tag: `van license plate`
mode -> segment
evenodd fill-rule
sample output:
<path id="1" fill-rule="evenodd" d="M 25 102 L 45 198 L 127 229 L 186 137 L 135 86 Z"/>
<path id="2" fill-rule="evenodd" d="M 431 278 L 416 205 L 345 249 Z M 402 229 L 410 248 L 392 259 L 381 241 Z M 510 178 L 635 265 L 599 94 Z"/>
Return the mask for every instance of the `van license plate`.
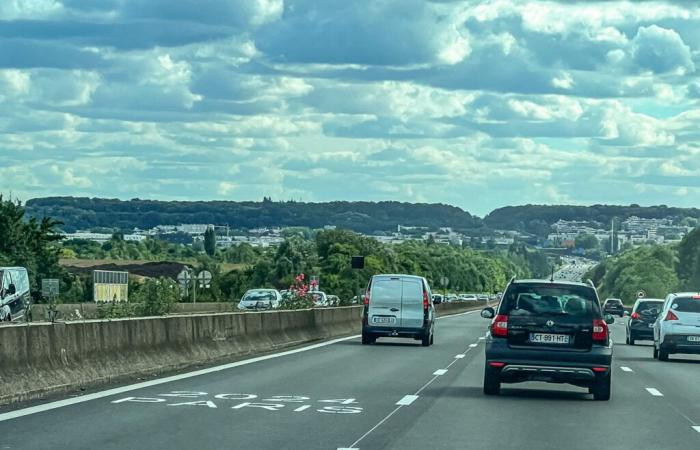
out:
<path id="1" fill-rule="evenodd" d="M 372 318 L 372 323 L 377 324 L 394 324 L 396 320 L 396 318 L 391 316 L 377 317 L 376 316 Z"/>
<path id="2" fill-rule="evenodd" d="M 700 336 L 688 336 L 687 339 L 690 342 L 700 342 Z"/>
<path id="3" fill-rule="evenodd" d="M 530 333 L 530 342 L 533 343 L 558 344 L 569 344 L 570 340 L 570 336 L 568 335 L 555 334 L 537 333 Z"/>

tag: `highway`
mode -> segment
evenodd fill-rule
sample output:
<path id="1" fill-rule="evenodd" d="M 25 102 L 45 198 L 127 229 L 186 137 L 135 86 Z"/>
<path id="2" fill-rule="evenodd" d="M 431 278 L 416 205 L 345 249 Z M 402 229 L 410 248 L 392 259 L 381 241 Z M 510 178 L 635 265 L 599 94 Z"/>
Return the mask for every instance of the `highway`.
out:
<path id="1" fill-rule="evenodd" d="M 412 341 L 386 339 L 373 346 L 361 346 L 358 337 L 337 340 L 225 366 L 143 383 L 137 386 L 115 386 L 113 390 L 12 411 L 0 410 L 0 449 L 257 449 L 501 449 L 700 449 L 700 357 L 674 355 L 669 363 L 654 361 L 649 345 L 624 346 L 624 326 L 621 319 L 612 327 L 615 346 L 612 399 L 608 402 L 594 402 L 584 389 L 535 383 L 505 385 L 499 397 L 485 397 L 482 393 L 484 335 L 489 322 L 474 312 L 439 319 L 434 347 L 424 348 Z"/>

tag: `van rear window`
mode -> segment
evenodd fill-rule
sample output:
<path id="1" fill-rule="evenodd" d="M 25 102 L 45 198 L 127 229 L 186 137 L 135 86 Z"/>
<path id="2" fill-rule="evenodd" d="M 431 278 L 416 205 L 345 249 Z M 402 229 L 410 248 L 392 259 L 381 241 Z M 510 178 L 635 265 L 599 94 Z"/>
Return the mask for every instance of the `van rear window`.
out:
<path id="1" fill-rule="evenodd" d="M 378 280 L 374 280 L 371 287 L 371 300 L 372 302 L 387 300 L 400 301 L 402 293 L 402 283 L 400 279 L 382 279 Z"/>
<path id="2" fill-rule="evenodd" d="M 406 300 L 422 302 L 423 298 L 423 292 L 422 285 L 419 281 L 414 281 L 404 280 L 403 285 L 403 294 L 402 298 L 404 301 Z"/>

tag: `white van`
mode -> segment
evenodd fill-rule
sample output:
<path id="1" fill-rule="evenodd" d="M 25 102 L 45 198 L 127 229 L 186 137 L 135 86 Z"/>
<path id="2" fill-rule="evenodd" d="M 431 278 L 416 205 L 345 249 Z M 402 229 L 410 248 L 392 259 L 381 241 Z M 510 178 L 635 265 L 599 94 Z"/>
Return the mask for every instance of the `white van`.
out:
<path id="1" fill-rule="evenodd" d="M 0 322 L 7 321 L 12 321 L 22 319 L 31 300 L 29 282 L 27 270 L 21 267 L 0 267 Z"/>
<path id="2" fill-rule="evenodd" d="M 366 345 L 374 343 L 378 337 L 399 337 L 412 338 L 422 341 L 423 346 L 433 345 L 435 310 L 429 285 L 425 278 L 411 275 L 398 275 L 386 274 L 373 276 L 370 281 L 364 301 L 362 337 L 362 343 Z"/>

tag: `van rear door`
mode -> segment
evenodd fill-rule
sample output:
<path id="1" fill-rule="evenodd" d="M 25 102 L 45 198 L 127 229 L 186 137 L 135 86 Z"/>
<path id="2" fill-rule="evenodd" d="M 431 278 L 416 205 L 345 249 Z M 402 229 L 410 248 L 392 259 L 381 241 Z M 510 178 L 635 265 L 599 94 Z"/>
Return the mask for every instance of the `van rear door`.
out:
<path id="1" fill-rule="evenodd" d="M 368 325 L 376 327 L 381 327 L 394 328 L 400 325 L 401 319 L 402 295 L 403 287 L 401 277 L 375 277 L 372 281 L 370 289 L 370 299 L 368 309 Z"/>
<path id="2" fill-rule="evenodd" d="M 401 322 L 401 326 L 407 328 L 422 328 L 424 319 L 424 309 L 423 304 L 424 296 L 424 292 L 422 279 L 410 277 L 412 278 L 404 278 L 402 283 Z"/>

